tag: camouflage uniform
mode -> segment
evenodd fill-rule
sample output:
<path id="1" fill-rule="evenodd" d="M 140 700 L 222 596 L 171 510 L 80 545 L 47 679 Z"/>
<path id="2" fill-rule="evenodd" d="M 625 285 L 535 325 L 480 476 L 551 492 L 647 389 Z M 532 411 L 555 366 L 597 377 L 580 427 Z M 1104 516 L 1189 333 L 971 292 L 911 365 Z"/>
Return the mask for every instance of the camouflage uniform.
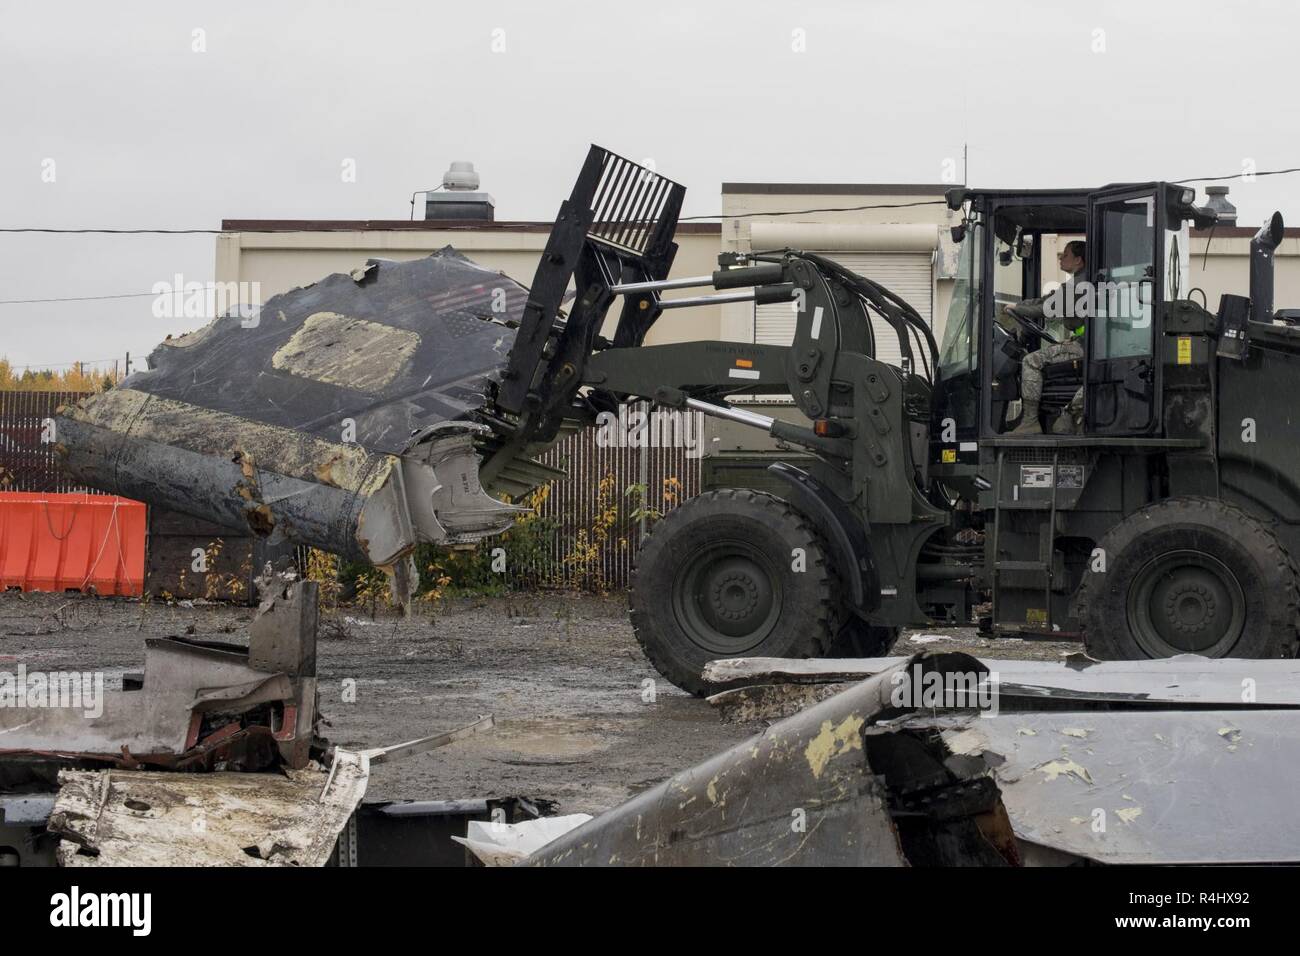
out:
<path id="1" fill-rule="evenodd" d="M 1083 430 L 1084 402 L 1084 390 L 1081 385 L 1071 400 L 1054 422 L 1051 429 L 1054 434 L 1080 434 Z"/>
<path id="2" fill-rule="evenodd" d="M 1053 362 L 1083 359 L 1084 349 L 1081 340 L 1083 329 L 1082 324 L 1067 333 L 1064 340 L 1058 343 L 1044 342 L 1038 350 L 1027 355 L 1022 361 L 1021 396 L 1028 418 L 1036 419 L 1041 400 L 1044 366 Z M 1080 431 L 1083 417 L 1083 389 L 1081 386 L 1052 426 L 1052 433 L 1067 434 Z M 1034 298 L 1022 302 L 1010 308 L 1023 317 L 1042 321 L 1046 320 L 1045 298 Z M 1072 287 L 1078 276 L 1073 276 L 1064 283 L 1062 296 L 1069 297 L 1073 296 Z M 1028 420 L 1016 431 L 1034 427 Z M 1065 324 L 1058 321 L 1058 328 Z"/>
<path id="3" fill-rule="evenodd" d="M 1054 362 L 1081 359 L 1084 353 L 1082 343 L 1072 337 L 1058 344 L 1044 343 L 1040 349 L 1027 355 L 1022 362 L 1021 395 L 1024 401 L 1038 405 L 1041 400 L 1043 377 L 1042 366 Z M 1075 396 L 1082 402 L 1081 396 Z"/>

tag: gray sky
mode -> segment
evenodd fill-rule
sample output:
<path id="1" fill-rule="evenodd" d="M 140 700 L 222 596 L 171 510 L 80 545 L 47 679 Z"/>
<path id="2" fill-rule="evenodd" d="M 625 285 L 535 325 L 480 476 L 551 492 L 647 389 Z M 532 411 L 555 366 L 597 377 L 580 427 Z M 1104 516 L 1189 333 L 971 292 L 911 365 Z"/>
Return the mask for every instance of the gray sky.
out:
<path id="1" fill-rule="evenodd" d="M 717 212 L 721 181 L 936 182 L 969 140 L 972 185 L 1043 187 L 1237 173 L 1250 160 L 1261 170 L 1300 165 L 1300 104 L 1291 70 L 1300 9 L 1290 2 L 870 2 L 499 2 L 77 2 L 0 0 L 0 226 L 217 229 L 222 218 L 407 218 L 411 191 L 437 185 L 450 159 L 475 161 L 502 219 L 551 219 L 591 141 L 640 160 L 688 186 L 687 216 Z M 0 235 L 0 300 L 140 293 L 180 272 L 188 282 L 212 279 L 215 237 Z M 157 320 L 148 297 L 105 301 L 0 305 L 0 352 L 18 366 L 143 356 L 164 336 L 195 326 L 194 320 Z M 1243 224 L 1257 224 L 1275 207 L 1300 226 L 1300 175 L 1230 182 Z M 342 163 L 356 163 L 356 182 L 343 182 Z M 206 52 L 193 51 L 195 29 L 205 30 Z M 52 158 L 55 180 L 42 180 Z"/>

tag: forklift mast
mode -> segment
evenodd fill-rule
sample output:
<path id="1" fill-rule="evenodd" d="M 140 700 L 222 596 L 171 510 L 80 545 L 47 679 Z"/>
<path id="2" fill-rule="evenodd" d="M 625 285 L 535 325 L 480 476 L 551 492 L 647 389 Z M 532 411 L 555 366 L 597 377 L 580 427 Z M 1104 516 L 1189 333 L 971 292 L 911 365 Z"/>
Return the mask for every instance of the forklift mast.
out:
<path id="1" fill-rule="evenodd" d="M 672 241 L 685 192 L 684 186 L 593 144 L 569 199 L 562 205 L 535 276 L 512 351 L 498 387 L 482 418 L 514 453 L 525 445 L 553 440 L 565 422 L 587 424 L 619 402 L 635 396 L 673 407 L 687 407 L 769 429 L 778 437 L 817 452 L 852 458 L 850 429 L 833 421 L 851 411 L 831 387 L 837 360 L 846 353 L 870 358 L 875 352 L 868 310 L 881 315 L 897 333 L 903 360 L 903 388 L 912 416 L 923 422 L 928 412 L 928 383 L 938 362 L 938 348 L 926 324 L 910 305 L 888 290 L 818 255 L 788 249 L 766 254 L 720 256 L 719 269 L 710 275 L 667 280 L 677 248 Z M 644 347 L 645 336 L 664 310 L 738 301 L 790 302 L 798 315 L 792 347 L 739 343 L 697 343 Z M 736 392 L 789 394 L 808 418 L 825 422 L 818 430 L 798 427 L 731 409 L 719 400 Z M 624 300 L 612 341 L 599 335 L 607 313 L 618 296 Z M 707 287 L 723 294 L 664 300 L 664 291 Z M 570 282 L 576 289 L 567 316 L 562 309 Z M 484 475 L 491 478 L 495 461 L 485 463 Z M 884 453 L 877 448 L 874 458 L 883 465 Z"/>

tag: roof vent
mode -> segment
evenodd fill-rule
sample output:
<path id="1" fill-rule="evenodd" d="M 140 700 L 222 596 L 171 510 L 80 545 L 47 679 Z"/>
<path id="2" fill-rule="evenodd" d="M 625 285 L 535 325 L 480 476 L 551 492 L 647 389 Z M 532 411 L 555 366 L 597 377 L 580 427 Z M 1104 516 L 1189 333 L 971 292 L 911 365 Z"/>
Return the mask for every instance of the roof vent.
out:
<path id="1" fill-rule="evenodd" d="M 1227 198 L 1229 187 L 1221 185 L 1207 186 L 1205 190 L 1207 198 L 1206 207 L 1217 213 L 1217 222 L 1227 225 L 1235 224 L 1237 218 L 1237 209 Z"/>
<path id="2" fill-rule="evenodd" d="M 442 184 L 444 189 L 472 191 L 477 190 L 480 184 L 480 178 L 472 162 L 462 161 L 453 161 L 443 177 Z"/>
<path id="3" fill-rule="evenodd" d="M 494 221 L 494 201 L 489 194 L 477 191 L 480 185 L 480 178 L 472 162 L 454 160 L 442 178 L 443 190 L 426 193 L 425 220 L 467 220 Z"/>

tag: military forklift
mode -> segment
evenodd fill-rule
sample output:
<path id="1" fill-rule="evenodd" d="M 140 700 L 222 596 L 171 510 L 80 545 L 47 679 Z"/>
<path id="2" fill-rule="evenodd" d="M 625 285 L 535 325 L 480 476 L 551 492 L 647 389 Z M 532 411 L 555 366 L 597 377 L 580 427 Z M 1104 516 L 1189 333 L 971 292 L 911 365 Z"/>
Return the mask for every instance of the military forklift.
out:
<path id="1" fill-rule="evenodd" d="M 917 310 L 884 287 L 818 253 L 788 249 L 723 254 L 712 275 L 669 279 L 684 187 L 594 145 L 547 242 L 506 368 L 480 415 L 493 432 L 482 447 L 484 482 L 567 429 L 594 424 L 599 413 L 638 398 L 754 426 L 791 451 L 767 468 L 781 495 L 741 487 L 713 489 L 687 501 L 654 525 L 639 550 L 630 601 L 635 634 L 652 663 L 679 687 L 702 694 L 705 662 L 735 656 L 883 655 L 904 626 L 981 624 L 996 634 L 1053 640 L 1080 639 L 1097 659 L 1138 659 L 1191 653 L 1212 657 L 1291 657 L 1297 652 L 1298 594 L 1293 554 L 1300 553 L 1300 416 L 1289 409 L 1300 380 L 1300 310 L 1273 310 L 1272 255 L 1284 236 L 1279 213 L 1251 240 L 1250 297 L 1224 295 L 1215 312 L 1188 282 L 1189 226 L 1208 228 L 1216 218 L 1185 185 L 1157 182 L 1071 190 L 949 190 L 961 263 L 941 346 Z M 663 311 L 727 301 L 788 302 L 797 315 L 790 346 L 718 340 L 645 346 L 645 335 Z M 1002 306 L 1043 296 L 1047 249 L 1065 239 L 1085 240 L 1087 268 L 1036 322 Z M 1024 356 L 1078 328 L 1082 356 L 1044 365 L 1040 432 L 1022 428 L 1021 380 Z M 788 395 L 806 420 L 791 423 L 727 403 L 735 395 Z M 889 365 L 874 358 L 880 328 L 897 338 L 901 361 Z M 667 290 L 696 288 L 719 293 L 664 299 Z M 622 301 L 611 338 L 602 333 L 609 310 Z"/>

